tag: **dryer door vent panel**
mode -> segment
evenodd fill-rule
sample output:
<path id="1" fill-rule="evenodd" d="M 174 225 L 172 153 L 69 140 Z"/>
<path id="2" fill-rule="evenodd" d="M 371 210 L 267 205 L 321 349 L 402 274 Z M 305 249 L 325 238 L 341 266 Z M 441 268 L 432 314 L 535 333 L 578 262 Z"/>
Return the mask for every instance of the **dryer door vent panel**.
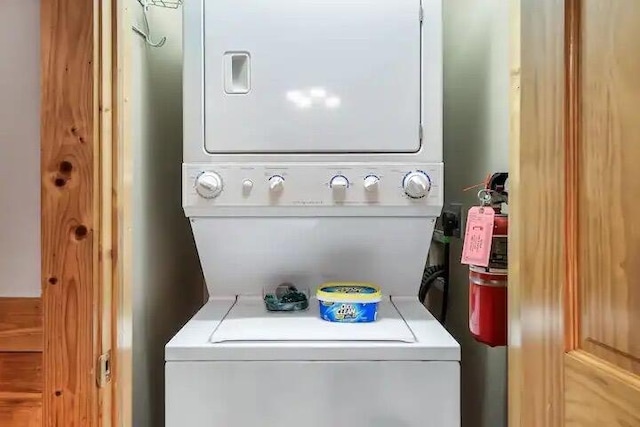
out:
<path id="1" fill-rule="evenodd" d="M 416 152 L 420 149 L 421 55 L 420 0 L 216 0 L 204 2 L 205 54 L 205 150 L 211 153 L 339 153 Z"/>

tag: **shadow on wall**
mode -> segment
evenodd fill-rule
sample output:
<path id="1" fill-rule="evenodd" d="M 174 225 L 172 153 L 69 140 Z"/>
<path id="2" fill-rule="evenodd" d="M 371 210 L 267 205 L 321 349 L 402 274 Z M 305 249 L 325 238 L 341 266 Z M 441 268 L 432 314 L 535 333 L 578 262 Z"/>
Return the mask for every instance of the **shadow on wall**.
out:
<path id="1" fill-rule="evenodd" d="M 133 131 L 134 179 L 134 221 L 133 348 L 133 424 L 137 427 L 152 427 L 164 425 L 164 345 L 204 303 L 203 279 L 191 231 L 181 205 L 182 117 L 182 63 L 181 10 L 150 8 L 149 19 L 154 34 L 167 36 L 167 43 L 159 49 L 146 45 L 141 37 L 134 35 L 132 58 L 133 66 L 131 107 Z M 140 22 L 140 7 L 137 0 L 130 0 L 131 10 L 136 10 L 136 19 Z"/>
<path id="2" fill-rule="evenodd" d="M 444 1 L 444 126 L 445 202 L 462 202 L 464 212 L 477 203 L 476 191 L 462 192 L 463 189 L 483 181 L 487 174 L 493 171 L 505 171 L 508 167 L 509 95 L 509 53 L 508 49 L 509 23 L 508 3 L 501 0 L 489 0 L 481 2 Z M 506 414 L 506 348 L 493 349 L 475 341 L 468 332 L 468 267 L 460 265 L 462 241 L 455 238 L 451 245 L 451 293 L 447 328 L 462 346 L 462 426 L 467 427 L 502 427 L 507 425 Z"/>

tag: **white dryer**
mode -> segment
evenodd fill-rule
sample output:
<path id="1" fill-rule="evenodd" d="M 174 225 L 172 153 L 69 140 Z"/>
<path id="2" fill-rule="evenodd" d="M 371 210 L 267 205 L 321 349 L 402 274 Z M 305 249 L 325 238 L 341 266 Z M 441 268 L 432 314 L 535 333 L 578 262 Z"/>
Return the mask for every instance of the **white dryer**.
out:
<path id="1" fill-rule="evenodd" d="M 457 427 L 460 422 L 460 346 L 416 299 L 435 223 L 443 202 L 442 128 L 442 47 L 441 0 L 188 0 L 184 2 L 184 131 L 183 206 L 191 224 L 211 299 L 166 346 L 166 426 L 171 427 L 247 427 L 394 426 Z M 262 300 L 263 288 L 285 282 L 312 290 L 322 282 L 366 281 L 380 285 L 385 296 L 379 307 L 378 320 L 368 324 L 340 324 L 320 320 L 317 301 L 312 299 L 308 311 L 289 313 L 268 313 Z"/>

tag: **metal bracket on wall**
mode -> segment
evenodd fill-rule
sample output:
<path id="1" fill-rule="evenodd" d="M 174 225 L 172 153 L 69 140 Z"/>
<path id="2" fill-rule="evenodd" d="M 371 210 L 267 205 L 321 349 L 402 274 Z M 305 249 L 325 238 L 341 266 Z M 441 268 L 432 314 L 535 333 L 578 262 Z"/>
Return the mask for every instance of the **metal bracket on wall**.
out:
<path id="1" fill-rule="evenodd" d="M 149 46 L 154 47 L 162 47 L 166 42 L 166 37 L 162 37 L 159 41 L 155 42 L 151 40 L 148 13 L 149 7 L 153 6 L 173 9 L 177 9 L 183 2 L 183 0 L 137 0 L 143 9 L 143 17 L 144 29 L 141 29 L 134 25 L 132 25 L 132 30 L 142 37 Z"/>

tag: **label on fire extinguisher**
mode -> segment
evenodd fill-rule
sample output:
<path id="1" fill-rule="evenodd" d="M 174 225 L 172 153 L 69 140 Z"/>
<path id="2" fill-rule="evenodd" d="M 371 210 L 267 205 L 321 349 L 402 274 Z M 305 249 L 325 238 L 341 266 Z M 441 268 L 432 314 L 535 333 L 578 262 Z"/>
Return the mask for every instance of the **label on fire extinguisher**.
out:
<path id="1" fill-rule="evenodd" d="M 494 224 L 495 212 L 492 207 L 473 207 L 469 210 L 467 219 L 461 264 L 471 264 L 484 267 L 489 265 Z"/>

